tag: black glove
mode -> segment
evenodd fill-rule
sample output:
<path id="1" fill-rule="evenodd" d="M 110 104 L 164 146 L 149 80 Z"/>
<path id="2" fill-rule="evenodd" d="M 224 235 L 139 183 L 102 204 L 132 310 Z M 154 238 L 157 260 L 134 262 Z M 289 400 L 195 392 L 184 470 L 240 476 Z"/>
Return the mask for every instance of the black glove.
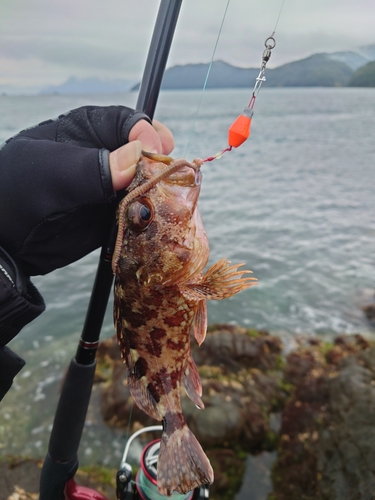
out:
<path id="1" fill-rule="evenodd" d="M 25 275 L 43 275 L 78 260 L 101 245 L 113 219 L 117 203 L 116 194 L 113 190 L 109 166 L 109 152 L 128 142 L 128 135 L 132 127 L 141 119 L 150 120 L 146 115 L 122 106 L 98 107 L 88 106 L 71 111 L 55 120 L 50 120 L 23 131 L 7 141 L 0 150 L 0 243 L 21 267 Z"/>

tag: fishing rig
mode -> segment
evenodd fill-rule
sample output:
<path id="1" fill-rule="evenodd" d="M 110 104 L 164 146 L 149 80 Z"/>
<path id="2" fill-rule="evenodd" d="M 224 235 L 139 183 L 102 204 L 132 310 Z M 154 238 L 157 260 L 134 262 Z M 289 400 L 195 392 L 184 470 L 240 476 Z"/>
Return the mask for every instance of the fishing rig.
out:
<path id="1" fill-rule="evenodd" d="M 96 355 L 101 330 L 113 281 L 112 263 L 117 231 L 116 222 L 114 221 L 102 249 L 85 321 L 76 354 L 69 365 L 61 392 L 50 437 L 48 451 L 43 464 L 40 483 L 40 500 L 108 500 L 105 496 L 91 489 L 76 485 L 74 478 L 78 465 L 78 450 L 83 430 L 93 385 L 96 366 Z M 162 80 L 181 6 L 183 0 L 161 0 L 139 92 L 136 109 L 145 113 L 152 119 L 154 115 Z M 117 500 L 156 500 L 162 498 L 156 489 L 156 464 L 160 440 L 150 443 L 145 449 L 141 459 L 141 469 L 134 482 L 131 467 L 126 461 L 128 447 L 137 436 L 133 434 L 127 444 L 117 477 Z M 241 145 L 249 136 L 255 101 L 262 84 L 265 80 L 266 65 L 276 44 L 274 35 L 284 2 L 283 1 L 274 32 L 266 39 L 260 72 L 257 78 L 249 104 L 230 127 L 228 134 L 228 147 L 217 154 L 203 161 L 211 161 L 218 158 L 226 152 Z M 209 497 L 208 487 L 203 486 L 186 495 L 181 495 L 174 492 L 172 496 L 175 500 L 203 500 Z M 148 432 L 148 427 L 143 431 Z"/>
<path id="2" fill-rule="evenodd" d="M 245 107 L 243 111 L 231 125 L 228 130 L 228 147 L 222 150 L 215 155 L 204 159 L 203 162 L 209 162 L 221 158 L 223 154 L 230 151 L 234 148 L 238 147 L 246 141 L 250 135 L 250 131 L 251 123 L 254 112 L 254 107 L 256 99 L 261 87 L 262 83 L 266 81 L 265 72 L 266 66 L 271 56 L 271 51 L 276 45 L 276 41 L 274 37 L 275 31 L 265 40 L 265 49 L 262 56 L 262 61 L 259 74 L 256 79 L 249 105 Z"/>

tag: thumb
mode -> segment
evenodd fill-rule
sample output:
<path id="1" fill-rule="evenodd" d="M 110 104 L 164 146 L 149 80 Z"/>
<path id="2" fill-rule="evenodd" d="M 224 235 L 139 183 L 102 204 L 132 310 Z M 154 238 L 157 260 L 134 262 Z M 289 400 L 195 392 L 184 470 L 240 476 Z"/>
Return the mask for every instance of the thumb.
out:
<path id="1" fill-rule="evenodd" d="M 136 169 L 136 165 L 141 156 L 142 148 L 142 144 L 140 140 L 135 140 L 117 149 L 109 154 L 109 162 L 112 179 L 113 189 L 116 191 L 120 190 L 128 186 L 131 182 L 135 174 Z"/>

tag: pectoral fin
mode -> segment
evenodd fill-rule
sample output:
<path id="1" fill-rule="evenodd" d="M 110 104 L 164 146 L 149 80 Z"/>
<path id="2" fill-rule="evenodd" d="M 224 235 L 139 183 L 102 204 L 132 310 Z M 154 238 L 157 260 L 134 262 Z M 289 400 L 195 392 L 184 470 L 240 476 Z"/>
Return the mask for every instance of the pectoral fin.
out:
<path id="1" fill-rule="evenodd" d="M 201 282 L 196 284 L 192 283 L 186 283 L 180 288 L 183 294 L 188 298 L 198 300 L 206 299 L 211 300 L 220 300 L 230 297 L 244 289 L 248 288 L 257 284 L 257 278 L 253 277 L 242 277 L 243 275 L 253 273 L 249 270 L 239 270 L 237 269 L 245 263 L 236 264 L 231 266 L 227 259 L 222 259 L 208 269 Z"/>

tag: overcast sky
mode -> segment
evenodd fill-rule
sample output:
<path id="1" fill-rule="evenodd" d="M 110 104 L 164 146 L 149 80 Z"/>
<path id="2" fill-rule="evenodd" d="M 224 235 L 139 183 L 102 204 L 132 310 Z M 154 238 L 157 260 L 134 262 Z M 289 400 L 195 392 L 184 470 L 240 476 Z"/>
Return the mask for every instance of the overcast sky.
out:
<path id="1" fill-rule="evenodd" d="M 158 0 L 0 0 L 0 85 L 31 86 L 43 86 L 62 83 L 70 76 L 81 78 L 94 76 L 106 79 L 120 79 L 136 80 L 141 76 L 159 4 Z M 319 52 L 329 52 L 354 49 L 359 46 L 375 43 L 375 0 L 286 0 L 276 34 L 277 45 L 268 66 L 273 67 Z M 283 0 L 231 0 L 215 58 L 244 67 L 259 67 L 264 40 L 273 30 Z M 168 65 L 202 62 L 210 60 L 225 9 L 228 0 L 184 0 Z"/>

